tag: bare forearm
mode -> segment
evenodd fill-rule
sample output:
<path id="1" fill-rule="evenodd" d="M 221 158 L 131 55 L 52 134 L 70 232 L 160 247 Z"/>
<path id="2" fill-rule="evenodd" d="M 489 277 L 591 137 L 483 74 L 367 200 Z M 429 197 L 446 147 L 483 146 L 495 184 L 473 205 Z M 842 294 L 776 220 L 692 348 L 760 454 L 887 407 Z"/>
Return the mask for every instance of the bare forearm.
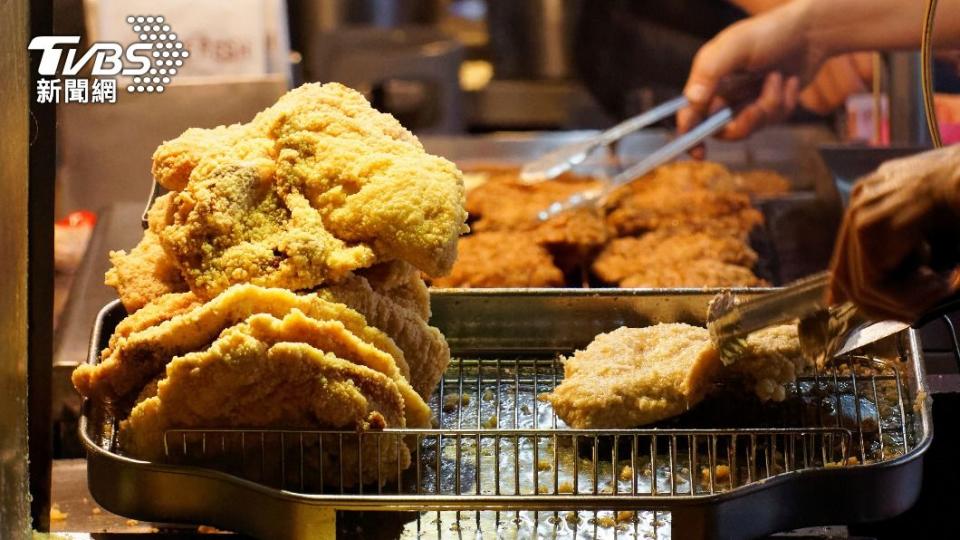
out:
<path id="1" fill-rule="evenodd" d="M 731 3 L 750 14 L 753 15 L 764 12 L 779 6 L 789 1 L 790 0 L 730 0 Z"/>
<path id="2" fill-rule="evenodd" d="M 794 0 L 803 3 L 809 43 L 824 47 L 831 54 L 869 50 L 889 50 L 918 48 L 920 43 L 927 0 Z M 960 0 L 939 0 L 935 27 L 934 42 L 936 47 L 960 47 L 960 18 L 955 14 L 960 13 Z"/>

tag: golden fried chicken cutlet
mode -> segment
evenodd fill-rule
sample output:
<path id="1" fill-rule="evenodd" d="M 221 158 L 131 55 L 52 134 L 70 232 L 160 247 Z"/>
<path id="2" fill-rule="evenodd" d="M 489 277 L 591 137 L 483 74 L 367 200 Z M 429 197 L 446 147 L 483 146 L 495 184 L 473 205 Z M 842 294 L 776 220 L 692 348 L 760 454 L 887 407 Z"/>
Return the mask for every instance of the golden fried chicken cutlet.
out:
<path id="1" fill-rule="evenodd" d="M 655 272 L 658 266 L 671 266 L 701 260 L 712 260 L 739 266 L 749 269 L 757 262 L 759 255 L 742 240 L 728 236 L 721 236 L 700 232 L 681 232 L 655 231 L 638 237 L 625 237 L 612 240 L 597 257 L 592 267 L 595 274 L 607 283 L 617 283 L 635 274 Z"/>
<path id="2" fill-rule="evenodd" d="M 115 288 L 127 312 L 132 314 L 155 298 L 170 293 L 188 291 L 187 283 L 183 279 L 178 268 L 164 251 L 157 236 L 149 231 L 145 231 L 142 240 L 128 253 L 122 250 L 109 252 L 109 257 L 112 267 L 105 275 L 105 284 Z"/>
<path id="3" fill-rule="evenodd" d="M 448 343 L 438 329 L 429 325 L 418 310 L 410 308 L 405 302 L 396 300 L 388 294 L 373 289 L 369 281 L 361 276 L 354 276 L 340 283 L 316 291 L 317 297 L 348 306 L 362 315 L 368 324 L 385 333 L 402 352 L 399 356 L 404 363 L 404 374 L 416 391 L 425 399 L 429 398 L 450 362 L 450 351 Z"/>
<path id="4" fill-rule="evenodd" d="M 432 413 L 422 397 L 415 391 L 397 366 L 395 358 L 388 353 L 361 339 L 347 329 L 339 320 L 318 320 L 308 317 L 298 309 L 293 309 L 281 319 L 263 313 L 250 316 L 245 322 L 251 335 L 263 342 L 272 344 L 281 342 L 302 343 L 309 345 L 325 353 L 332 353 L 339 358 L 370 368 L 389 377 L 396 384 L 404 403 L 404 417 L 406 426 L 423 428 L 430 427 Z"/>
<path id="5" fill-rule="evenodd" d="M 374 292 L 387 296 L 396 303 L 416 313 L 425 321 L 429 320 L 431 315 L 429 291 L 419 271 L 411 265 L 402 261 L 392 261 L 358 271 L 357 275 L 366 279 Z"/>
<path id="6" fill-rule="evenodd" d="M 729 169 L 723 165 L 717 162 L 688 160 L 668 163 L 658 167 L 631 185 L 642 190 L 644 186 L 652 186 L 658 188 L 665 188 L 678 191 L 693 189 L 714 187 L 728 181 L 733 175 Z"/>
<path id="7" fill-rule="evenodd" d="M 783 401 L 786 397 L 786 384 L 795 382 L 798 376 L 810 370 L 813 366 L 812 361 L 803 355 L 800 348 L 797 324 L 770 327 L 753 333 L 747 336 L 745 352 L 737 356 L 736 361 L 725 367 L 725 372 L 744 381 L 754 392 L 761 401 Z"/>
<path id="8" fill-rule="evenodd" d="M 734 192 L 754 196 L 769 196 L 780 195 L 790 191 L 791 185 L 788 179 L 773 170 L 760 169 L 738 172 L 731 171 L 722 164 L 708 161 L 679 161 L 662 165 L 632 184 L 630 189 L 667 189 L 675 191 L 698 189 L 706 189 L 719 192 Z"/>
<path id="9" fill-rule="evenodd" d="M 166 221 L 158 233 L 165 250 L 177 263 L 191 290 L 203 298 L 211 298 L 234 283 L 247 283 L 298 290 L 307 289 L 328 281 L 336 281 L 352 270 L 375 264 L 376 256 L 372 248 L 366 245 L 349 245 L 329 232 L 319 211 L 308 204 L 303 195 L 294 192 L 281 197 L 270 177 L 262 177 L 258 168 L 239 164 L 226 164 L 211 171 L 209 176 L 192 181 L 172 198 Z"/>
<path id="10" fill-rule="evenodd" d="M 477 232 L 461 239 L 460 255 L 450 275 L 432 280 L 432 285 L 436 287 L 548 287 L 561 286 L 565 283 L 563 273 L 556 267 L 550 254 L 527 234 L 520 232 Z"/>
<path id="11" fill-rule="evenodd" d="M 582 209 L 569 212 L 545 222 L 538 221 L 537 214 L 553 202 L 564 200 L 579 192 L 599 189 L 600 183 L 592 179 L 567 173 L 551 181 L 530 185 L 519 182 L 519 169 L 514 168 L 492 169 L 486 181 L 468 193 L 466 203 L 468 212 L 476 220 L 471 227 L 476 232 L 499 231 L 531 231 L 538 242 L 550 246 L 589 248 L 601 245 L 606 240 L 606 228 L 601 217 L 589 209 Z"/>
<path id="12" fill-rule="evenodd" d="M 176 357 L 166 366 L 165 375 L 157 384 L 157 394 L 139 403 L 120 427 L 120 445 L 127 454 L 144 459 L 163 460 L 163 431 L 173 428 L 251 428 L 284 427 L 294 429 L 332 428 L 362 431 L 404 426 L 403 401 L 395 382 L 383 374 L 303 343 L 281 342 L 270 344 L 252 335 L 249 326 L 239 325 L 228 329 L 206 349 Z M 364 466 L 359 476 L 362 483 L 376 482 L 380 470 L 384 478 L 391 478 L 410 465 L 409 450 L 401 441 L 389 440 L 380 444 L 364 444 L 362 456 Z M 354 445 L 339 456 L 348 472 L 356 467 L 356 450 Z M 346 474 L 345 485 L 355 485 L 356 475 Z M 331 474 L 327 484 L 336 482 Z"/>
<path id="13" fill-rule="evenodd" d="M 732 192 L 717 192 L 704 189 L 695 189 L 683 191 L 652 189 L 636 189 L 617 197 L 607 216 L 607 224 L 620 236 L 632 236 L 655 230 L 712 232 L 717 235 L 732 235 L 745 239 L 752 229 L 763 222 L 763 215 L 751 206 L 749 196 Z"/>
<path id="14" fill-rule="evenodd" d="M 133 333 L 161 323 L 175 316 L 196 308 L 203 304 L 193 293 L 186 292 L 182 293 L 170 293 L 156 298 L 142 308 L 127 316 L 117 324 L 111 337 L 108 345 L 111 349 L 116 346 L 120 339 L 124 339 Z"/>
<path id="15" fill-rule="evenodd" d="M 791 185 L 789 180 L 775 171 L 764 169 L 756 169 L 747 171 L 738 172 L 713 184 L 714 189 L 734 191 L 755 196 L 766 197 L 781 195 L 790 191 Z"/>
<path id="16" fill-rule="evenodd" d="M 766 281 L 758 277 L 748 268 L 720 261 L 708 259 L 687 261 L 677 261 L 644 268 L 622 279 L 619 283 L 619 287 L 630 288 L 703 287 L 757 287 L 770 286 Z"/>
<path id="17" fill-rule="evenodd" d="M 303 290 L 339 280 L 351 271 L 391 260 L 402 260 L 433 276 L 448 272 L 456 256 L 457 238 L 466 231 L 462 175 L 451 162 L 425 153 L 418 140 L 390 116 L 373 110 L 360 94 L 335 83 L 308 84 L 288 93 L 249 123 L 207 130 L 190 129 L 177 139 L 162 144 L 154 154 L 153 173 L 158 183 L 174 191 L 162 220 L 151 220 L 151 227 L 195 294 L 209 299 L 236 282 Z"/>
<path id="18" fill-rule="evenodd" d="M 629 428 L 652 423 L 682 413 L 703 399 L 712 384 L 720 366 L 720 360 L 706 329 L 680 323 L 670 323 L 641 328 L 622 327 L 611 332 L 598 335 L 590 345 L 564 360 L 564 380 L 547 396 L 558 416 L 573 428 Z"/>
<path id="19" fill-rule="evenodd" d="M 346 306 L 324 300 L 315 294 L 299 295 L 283 289 L 271 289 L 250 285 L 236 285 L 210 301 L 154 326 L 148 327 L 112 341 L 112 345 L 103 351 L 100 363 L 94 366 L 85 364 L 78 367 L 72 375 L 73 384 L 82 395 L 109 401 L 127 401 L 151 379 L 156 376 L 173 357 L 204 348 L 224 329 L 234 325 L 257 313 L 267 313 L 279 317 L 297 308 L 313 319 L 339 321 L 352 333 L 393 356 L 402 375 L 409 378 L 410 372 L 403 353 L 385 333 L 368 325 L 363 316 Z"/>

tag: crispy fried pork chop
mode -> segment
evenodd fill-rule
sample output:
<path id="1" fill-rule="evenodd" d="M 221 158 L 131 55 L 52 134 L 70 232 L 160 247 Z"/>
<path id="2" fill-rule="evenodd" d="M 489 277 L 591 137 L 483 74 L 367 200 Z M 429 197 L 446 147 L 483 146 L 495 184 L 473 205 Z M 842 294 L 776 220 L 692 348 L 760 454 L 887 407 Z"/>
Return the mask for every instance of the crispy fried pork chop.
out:
<path id="1" fill-rule="evenodd" d="M 760 287 L 769 285 L 766 281 L 758 277 L 748 268 L 715 260 L 703 259 L 701 260 L 668 262 L 655 266 L 645 268 L 627 276 L 618 283 L 620 287 L 626 288 L 705 287 Z"/>
<path id="2" fill-rule="evenodd" d="M 797 326 L 795 324 L 774 326 L 750 334 L 746 340 L 746 349 L 733 363 L 725 367 L 725 372 L 744 381 L 754 392 L 761 401 L 783 401 L 786 397 L 786 384 L 795 382 L 798 376 L 810 370 L 813 366 L 812 360 L 804 356 L 801 352 Z"/>
<path id="3" fill-rule="evenodd" d="M 618 283 L 634 274 L 644 274 L 649 275 L 661 266 L 678 266 L 682 268 L 685 264 L 700 260 L 711 260 L 751 269 L 758 259 L 757 253 L 741 239 L 730 236 L 721 236 L 699 232 L 680 232 L 656 231 L 637 237 L 625 237 L 612 240 L 597 257 L 592 268 L 595 274 L 607 283 Z M 674 284 L 667 283 L 662 286 L 683 286 L 690 283 L 692 279 L 683 279 Z M 716 283 L 704 283 L 696 285 L 709 286 Z"/>
<path id="4" fill-rule="evenodd" d="M 441 275 L 449 271 L 456 256 L 457 238 L 466 231 L 462 175 L 450 161 L 426 153 L 418 140 L 390 116 L 375 111 L 359 93 L 335 83 L 304 85 L 290 92 L 248 123 L 208 130 L 192 129 L 160 146 L 154 154 L 153 173 L 158 183 L 174 191 L 162 222 L 151 224 L 166 252 L 171 256 L 194 293 L 209 299 L 236 282 L 301 290 L 336 281 L 351 271 L 395 259 L 406 261 L 428 274 Z"/>
<path id="5" fill-rule="evenodd" d="M 253 314 L 266 313 L 280 317 L 297 308 L 313 319 L 339 321 L 352 333 L 393 356 L 402 375 L 409 376 L 410 372 L 403 353 L 387 335 L 369 325 L 362 315 L 344 305 L 325 300 L 316 294 L 300 295 L 281 289 L 269 289 L 252 285 L 236 285 L 208 302 L 177 315 L 157 325 L 148 327 L 112 341 L 113 345 L 103 351 L 100 363 L 95 366 L 81 364 L 72 375 L 73 384 L 84 397 L 123 401 L 135 394 L 151 379 L 163 371 L 164 366 L 174 357 L 207 347 L 221 331 L 242 321 Z"/>
<path id="6" fill-rule="evenodd" d="M 460 255 L 449 275 L 432 280 L 432 285 L 438 287 L 555 287 L 564 285 L 564 276 L 560 269 L 555 265 L 550 253 L 536 242 L 529 233 L 519 232 L 477 232 L 463 238 L 460 242 Z"/>
<path id="7" fill-rule="evenodd" d="M 648 424 L 680 414 L 701 400 L 711 386 L 721 364 L 706 329 L 680 323 L 670 323 L 641 328 L 622 327 L 611 332 L 598 335 L 590 345 L 564 360 L 564 379 L 548 397 L 560 419 L 575 428 L 627 428 Z"/>
<path id="8" fill-rule="evenodd" d="M 343 282 L 317 290 L 318 297 L 343 304 L 362 314 L 368 324 L 388 335 L 400 350 L 408 370 L 406 375 L 411 384 L 424 399 L 429 399 L 450 361 L 450 348 L 444 337 L 437 328 L 429 325 L 420 312 L 407 306 L 404 301 L 397 301 L 388 293 L 374 290 L 367 279 L 359 276 L 353 276 Z"/>
<path id="9" fill-rule="evenodd" d="M 394 380 L 382 373 L 303 343 L 281 341 L 274 343 L 260 339 L 250 325 L 241 324 L 227 329 L 206 349 L 175 357 L 166 367 L 165 375 L 157 384 L 156 395 L 138 403 L 120 427 L 121 449 L 132 456 L 155 461 L 163 461 L 163 432 L 172 428 L 275 428 L 306 429 L 329 428 L 362 431 L 404 426 L 403 400 Z M 364 484 L 376 481 L 379 471 L 384 479 L 395 477 L 397 469 L 406 469 L 410 463 L 409 449 L 392 434 L 379 446 L 368 439 L 362 450 L 363 468 L 359 477 Z M 356 444 L 347 444 L 339 458 L 337 445 L 329 444 L 323 460 L 340 459 L 348 472 L 357 468 Z M 328 466 L 332 471 L 324 479 L 329 485 L 337 482 L 338 467 Z M 349 473 L 344 478 L 346 486 L 354 485 L 357 477 Z"/>

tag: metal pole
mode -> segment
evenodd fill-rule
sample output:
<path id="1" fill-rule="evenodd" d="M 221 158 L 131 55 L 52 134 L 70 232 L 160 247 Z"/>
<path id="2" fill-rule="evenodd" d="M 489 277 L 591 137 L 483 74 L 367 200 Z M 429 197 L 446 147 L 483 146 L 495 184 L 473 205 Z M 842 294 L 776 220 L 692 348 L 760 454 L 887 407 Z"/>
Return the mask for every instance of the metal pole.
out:
<path id="1" fill-rule="evenodd" d="M 921 75 L 922 63 L 918 52 L 895 52 L 888 54 L 888 81 L 890 108 L 890 136 L 891 144 L 897 146 L 910 146 L 931 147 L 931 142 L 924 114 Z"/>

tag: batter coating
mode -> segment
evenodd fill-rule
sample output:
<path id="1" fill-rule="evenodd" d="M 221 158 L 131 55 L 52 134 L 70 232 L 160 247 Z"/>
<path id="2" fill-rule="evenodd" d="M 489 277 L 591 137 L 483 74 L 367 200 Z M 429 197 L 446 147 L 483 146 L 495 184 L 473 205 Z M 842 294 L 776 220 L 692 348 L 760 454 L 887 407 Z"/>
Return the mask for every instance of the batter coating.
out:
<path id="1" fill-rule="evenodd" d="M 606 282 L 618 283 L 632 275 L 647 272 L 655 272 L 659 266 L 703 260 L 710 260 L 750 268 L 758 261 L 758 254 L 739 238 L 695 232 L 676 232 L 656 231 L 639 237 L 625 237 L 612 240 L 598 256 L 592 267 L 595 274 Z M 681 286 L 679 282 L 689 282 L 691 279 L 681 279 L 675 286 Z"/>
<path id="2" fill-rule="evenodd" d="M 680 323 L 670 323 L 641 328 L 622 327 L 611 332 L 598 335 L 590 345 L 564 360 L 564 379 L 548 397 L 560 418 L 573 428 L 627 428 L 649 424 L 682 413 L 704 398 L 720 366 L 720 361 L 706 329 Z"/>

